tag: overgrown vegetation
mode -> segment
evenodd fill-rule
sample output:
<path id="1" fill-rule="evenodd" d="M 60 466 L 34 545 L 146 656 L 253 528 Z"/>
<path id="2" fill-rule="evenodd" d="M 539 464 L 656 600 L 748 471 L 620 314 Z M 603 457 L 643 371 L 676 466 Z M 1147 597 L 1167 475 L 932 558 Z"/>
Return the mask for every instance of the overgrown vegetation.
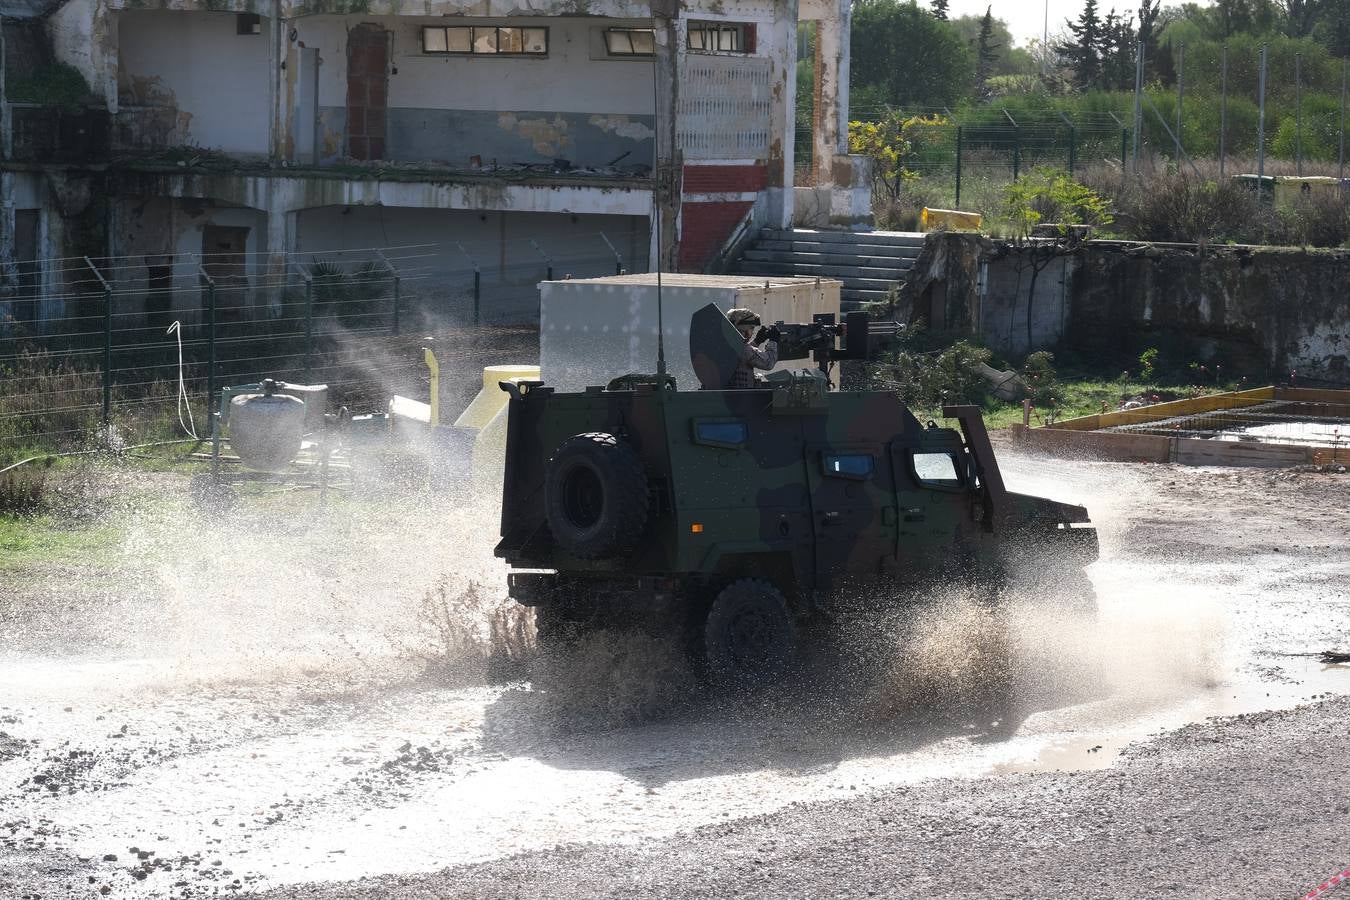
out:
<path id="1" fill-rule="evenodd" d="M 77 68 L 61 62 L 52 62 L 33 71 L 7 81 L 5 87 L 6 97 L 9 102 L 35 104 L 58 107 L 74 111 L 82 108 L 91 102 L 92 92 L 87 82 Z"/>

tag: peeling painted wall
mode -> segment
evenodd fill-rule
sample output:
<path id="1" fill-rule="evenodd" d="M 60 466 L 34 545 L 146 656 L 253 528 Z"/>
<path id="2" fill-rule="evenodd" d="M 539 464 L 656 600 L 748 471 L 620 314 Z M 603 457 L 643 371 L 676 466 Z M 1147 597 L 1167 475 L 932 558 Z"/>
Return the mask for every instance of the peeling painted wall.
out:
<path id="1" fill-rule="evenodd" d="M 268 152 L 269 79 L 268 20 L 264 19 L 261 35 L 237 35 L 235 13 L 134 11 L 119 13 L 118 99 L 126 115 L 119 116 L 119 136 L 142 146 L 154 146 L 167 134 L 184 143 L 241 155 L 265 156 Z M 142 135 L 126 134 L 125 126 L 132 121 L 144 122 Z"/>
<path id="2" fill-rule="evenodd" d="M 570 19 L 549 19 L 549 54 L 543 58 L 490 58 L 421 54 L 420 29 L 423 25 L 445 25 L 446 21 L 402 17 L 379 21 L 390 32 L 391 50 L 388 102 L 388 158 L 400 161 L 430 161 L 465 167 L 475 155 L 487 163 L 547 163 L 561 157 L 579 166 L 604 166 L 627 152 L 622 163 L 653 163 L 652 68 L 649 60 L 616 60 L 602 57 L 600 31 L 609 23 Z M 343 156 L 342 139 L 345 127 L 347 29 L 372 17 L 318 17 L 296 23 L 296 43 L 319 51 L 320 159 L 332 161 Z M 473 19 L 475 25 L 510 24 L 509 20 Z"/>

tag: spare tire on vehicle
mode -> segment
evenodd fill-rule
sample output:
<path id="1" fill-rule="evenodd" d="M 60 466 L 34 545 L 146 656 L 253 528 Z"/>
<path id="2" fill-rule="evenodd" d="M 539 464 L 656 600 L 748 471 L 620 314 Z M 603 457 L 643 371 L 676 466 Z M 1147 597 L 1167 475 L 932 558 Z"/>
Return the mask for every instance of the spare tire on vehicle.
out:
<path id="1" fill-rule="evenodd" d="M 649 510 L 648 483 L 640 458 L 632 446 L 607 433 L 587 433 L 574 436 L 561 444 L 548 461 L 545 480 L 545 498 L 547 522 L 557 544 L 572 555 L 585 559 L 602 559 L 626 554 L 636 545 L 646 527 Z"/>

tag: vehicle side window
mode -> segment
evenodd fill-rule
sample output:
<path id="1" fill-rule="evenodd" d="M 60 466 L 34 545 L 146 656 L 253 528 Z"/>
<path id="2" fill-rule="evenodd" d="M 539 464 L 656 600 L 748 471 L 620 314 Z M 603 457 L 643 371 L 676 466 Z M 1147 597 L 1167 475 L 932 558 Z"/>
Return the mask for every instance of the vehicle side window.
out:
<path id="1" fill-rule="evenodd" d="M 954 454 L 939 452 L 913 452 L 912 463 L 915 476 L 920 483 L 929 486 L 947 488 L 959 488 L 962 483 Z"/>
<path id="2" fill-rule="evenodd" d="M 694 439 L 696 443 L 723 448 L 740 448 L 746 444 L 748 437 L 748 428 L 746 422 L 731 420 L 694 420 Z"/>
<path id="3" fill-rule="evenodd" d="M 865 479 L 871 475 L 875 466 L 874 458 L 871 454 L 862 453 L 858 454 L 823 454 L 823 461 L 824 475 L 859 480 Z"/>

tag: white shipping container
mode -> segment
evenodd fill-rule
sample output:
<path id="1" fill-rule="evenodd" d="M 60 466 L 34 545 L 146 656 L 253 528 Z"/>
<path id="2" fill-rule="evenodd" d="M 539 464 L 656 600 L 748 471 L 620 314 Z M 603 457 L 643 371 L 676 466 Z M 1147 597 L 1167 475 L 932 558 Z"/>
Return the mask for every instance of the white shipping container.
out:
<path id="1" fill-rule="evenodd" d="M 657 369 L 657 286 L 655 273 L 540 283 L 540 365 L 542 381 L 562 391 L 577 391 L 628 374 L 652 374 Z M 839 318 L 841 281 L 805 277 L 723 276 L 663 274 L 661 290 L 667 367 L 681 390 L 696 390 L 699 386 L 690 361 L 689 333 L 692 314 L 711 302 L 725 312 L 737 307 L 753 309 L 765 325 L 777 322 L 810 322 L 817 313 L 831 313 Z M 810 360 L 781 363 L 779 368 L 800 368 L 811 365 Z"/>

